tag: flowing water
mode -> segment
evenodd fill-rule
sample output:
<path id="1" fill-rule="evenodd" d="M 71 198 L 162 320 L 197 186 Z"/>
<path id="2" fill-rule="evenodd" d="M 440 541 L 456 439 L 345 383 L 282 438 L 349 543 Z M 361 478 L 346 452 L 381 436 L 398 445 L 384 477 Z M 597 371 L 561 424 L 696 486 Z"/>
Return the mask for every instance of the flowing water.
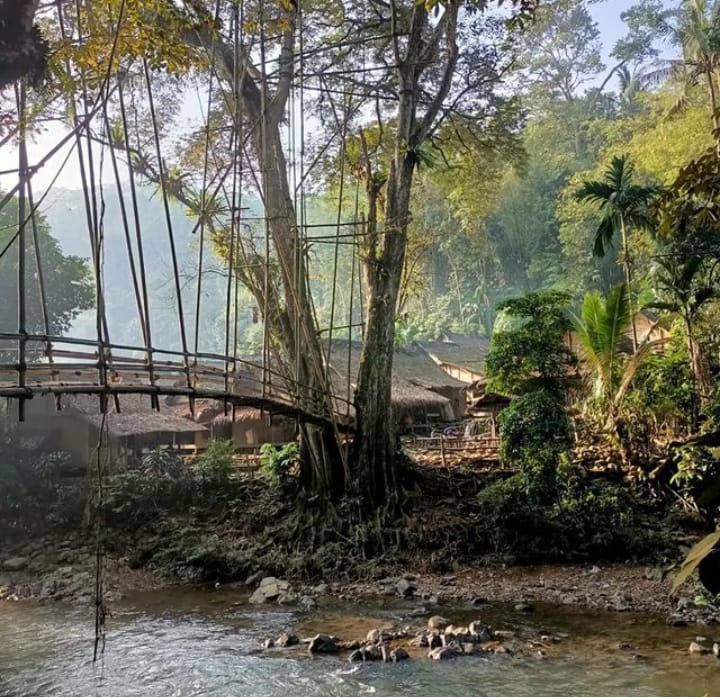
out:
<path id="1" fill-rule="evenodd" d="M 653 618 L 616 614 L 591 614 L 541 607 L 531 615 L 521 615 L 508 608 L 492 606 L 480 612 L 442 607 L 442 614 L 459 623 L 480 616 L 497 628 L 514 629 L 522 639 L 537 640 L 541 633 L 562 634 L 563 640 L 551 646 L 546 657 L 467 657 L 437 664 L 422 658 L 395 665 L 373 664 L 350 665 L 337 656 L 309 658 L 301 647 L 288 651 L 258 651 L 261 641 L 290 627 L 302 636 L 322 630 L 349 638 L 362 638 L 368 629 L 389 624 L 400 626 L 406 622 L 413 605 L 393 601 L 360 611 L 357 606 L 340 606 L 305 615 L 283 610 L 256 609 L 229 592 L 172 591 L 138 595 L 112 607 L 104 656 L 93 665 L 93 611 L 23 603 L 0 603 L 0 696 L 5 697 L 126 697 L 145 695 L 156 697 L 337 697 L 364 695 L 428 695 L 434 697 L 472 695 L 492 697 L 699 697 L 720 695 L 720 663 L 711 656 L 688 656 L 687 649 L 698 628 L 673 629 Z M 709 627 L 702 631 L 711 640 L 714 636 Z"/>

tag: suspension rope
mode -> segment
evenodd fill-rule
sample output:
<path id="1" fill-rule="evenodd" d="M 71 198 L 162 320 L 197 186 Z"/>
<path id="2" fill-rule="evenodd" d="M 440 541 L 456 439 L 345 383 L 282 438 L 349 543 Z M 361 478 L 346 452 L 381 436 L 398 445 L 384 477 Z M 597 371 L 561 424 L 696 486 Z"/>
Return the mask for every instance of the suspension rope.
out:
<path id="1" fill-rule="evenodd" d="M 190 373 L 188 347 L 183 307 L 179 268 L 167 189 L 166 172 L 161 150 L 159 131 L 154 102 L 149 68 L 147 59 L 143 58 L 143 65 L 152 125 L 154 143 L 158 160 L 158 169 L 164 208 L 173 269 L 182 348 L 184 354 L 186 379 L 188 388 L 192 388 L 192 382 Z"/>

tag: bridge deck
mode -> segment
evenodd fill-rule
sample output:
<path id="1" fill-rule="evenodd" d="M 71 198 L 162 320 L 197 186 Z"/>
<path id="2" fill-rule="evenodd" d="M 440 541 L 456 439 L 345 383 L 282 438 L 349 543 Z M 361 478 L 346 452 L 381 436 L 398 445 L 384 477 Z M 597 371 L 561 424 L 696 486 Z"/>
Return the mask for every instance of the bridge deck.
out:
<path id="1" fill-rule="evenodd" d="M 329 422 L 327 414 L 315 413 L 298 406 L 290 391 L 294 388 L 276 375 L 271 375 L 260 366 L 235 360 L 228 360 L 225 368 L 219 360 L 215 365 L 174 361 L 155 361 L 151 368 L 144 360 L 133 357 L 113 357 L 105 362 L 97 360 L 97 355 L 68 351 L 54 351 L 53 362 L 29 364 L 22 370 L 15 364 L 0 363 L 0 397 L 22 399 L 30 399 L 35 395 L 91 394 L 104 395 L 110 399 L 121 394 L 140 394 L 217 400 L 239 407 L 253 407 L 275 414 L 282 414 L 297 418 L 304 422 L 321 424 Z M 352 417 L 343 401 L 333 396 L 335 424 L 343 428 L 351 426 Z"/>

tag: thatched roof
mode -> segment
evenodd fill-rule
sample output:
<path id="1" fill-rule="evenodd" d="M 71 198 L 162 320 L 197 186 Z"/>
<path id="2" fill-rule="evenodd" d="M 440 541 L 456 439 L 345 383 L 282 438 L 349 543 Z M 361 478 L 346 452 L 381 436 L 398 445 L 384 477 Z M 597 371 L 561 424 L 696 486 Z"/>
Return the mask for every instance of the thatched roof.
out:
<path id="1" fill-rule="evenodd" d="M 117 405 L 114 399 L 108 400 L 107 413 L 104 417 L 100 410 L 100 403 L 96 396 L 80 394 L 65 395 L 61 401 L 62 411 L 75 414 L 98 429 L 106 427 L 110 434 L 116 437 L 140 436 L 155 433 L 188 433 L 206 431 L 205 427 L 189 419 L 176 415 L 169 406 L 161 404 L 161 411 L 153 411 L 149 396 L 128 394 L 119 396 Z"/>
<path id="2" fill-rule="evenodd" d="M 415 344 L 432 357 L 436 363 L 452 365 L 479 374 L 485 374 L 485 361 L 489 348 L 490 340 L 485 337 L 448 333 L 438 340 L 414 342 Z"/>
<path id="3" fill-rule="evenodd" d="M 451 400 L 433 390 L 447 390 L 451 391 L 463 389 L 464 383 L 452 377 L 445 372 L 425 353 L 416 346 L 411 346 L 406 349 L 396 350 L 393 355 L 392 399 L 394 406 L 406 409 L 435 409 L 449 418 L 453 418 Z M 341 399 L 347 399 L 348 391 L 348 376 L 350 381 L 350 399 L 356 384 L 362 346 L 361 342 L 342 340 L 333 340 L 330 356 L 330 374 L 337 396 Z"/>

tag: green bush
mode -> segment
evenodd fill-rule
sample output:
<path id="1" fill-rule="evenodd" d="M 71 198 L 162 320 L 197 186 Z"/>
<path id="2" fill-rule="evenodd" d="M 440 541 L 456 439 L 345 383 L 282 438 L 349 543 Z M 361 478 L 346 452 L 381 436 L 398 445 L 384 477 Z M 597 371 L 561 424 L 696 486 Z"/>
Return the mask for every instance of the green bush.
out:
<path id="1" fill-rule="evenodd" d="M 555 395 L 547 390 L 537 390 L 524 394 L 501 413 L 498 419 L 501 439 L 500 456 L 502 463 L 519 465 L 525 474 L 539 476 L 552 475 L 560 460 L 560 456 L 572 447 L 571 426 L 564 408 Z"/>
<path id="2" fill-rule="evenodd" d="M 260 450 L 263 475 L 268 483 L 273 489 L 284 492 L 291 492 L 296 486 L 296 480 L 293 474 L 298 465 L 299 451 L 296 443 L 290 443 L 279 449 L 269 443 L 264 443 Z"/>
<path id="3" fill-rule="evenodd" d="M 203 482 L 212 486 L 224 487 L 228 483 L 232 470 L 233 465 L 234 445 L 233 440 L 211 440 L 205 449 L 198 457 L 196 463 L 196 468 Z"/>
<path id="4" fill-rule="evenodd" d="M 625 488 L 603 481 L 590 481 L 582 477 L 574 477 L 569 481 L 563 481 L 554 500 L 539 496 L 533 478 L 521 473 L 509 479 L 490 485 L 479 493 L 477 498 L 482 510 L 475 536 L 482 547 L 482 541 L 486 541 L 484 551 L 510 557 L 517 562 L 540 562 L 591 559 L 619 560 L 652 555 L 656 548 L 653 542 L 653 536 L 640 519 L 640 505 Z"/>

